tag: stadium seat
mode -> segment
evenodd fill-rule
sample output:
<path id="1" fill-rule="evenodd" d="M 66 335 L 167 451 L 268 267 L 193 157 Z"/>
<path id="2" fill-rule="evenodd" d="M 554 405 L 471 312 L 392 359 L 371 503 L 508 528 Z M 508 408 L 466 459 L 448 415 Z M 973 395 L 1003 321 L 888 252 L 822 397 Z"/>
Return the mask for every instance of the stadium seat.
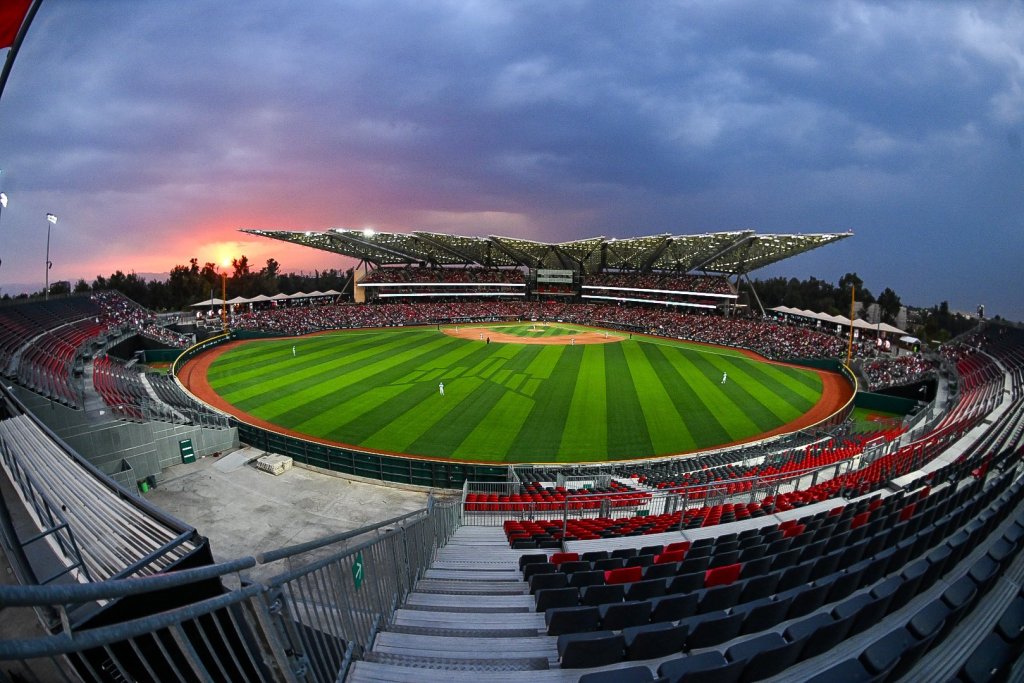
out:
<path id="1" fill-rule="evenodd" d="M 735 582 L 739 576 L 741 568 L 739 563 L 708 569 L 705 575 L 705 587 L 709 588 L 720 585 L 726 585 Z"/>
<path id="2" fill-rule="evenodd" d="M 647 683 L 655 681 L 655 676 L 647 666 L 635 666 L 634 667 L 622 668 L 588 673 L 583 675 L 578 679 L 578 683 Z"/>
<path id="3" fill-rule="evenodd" d="M 622 634 L 617 634 L 610 631 L 595 631 L 597 632 L 563 634 L 557 637 L 557 646 L 562 668 L 588 668 L 608 665 L 623 661 L 625 645 Z"/>
<path id="4" fill-rule="evenodd" d="M 605 584 L 616 584 L 629 583 L 642 580 L 643 578 L 642 568 L 637 566 L 611 570 L 605 572 Z"/>
<path id="5" fill-rule="evenodd" d="M 545 620 L 548 635 L 554 636 L 569 633 L 575 633 L 593 631 L 597 630 L 600 622 L 600 614 L 598 608 L 594 606 L 577 606 L 575 607 L 558 607 L 547 609 L 545 613 Z"/>
<path id="6" fill-rule="evenodd" d="M 684 624 L 660 623 L 653 623 L 630 627 L 623 629 L 627 658 L 631 660 L 643 660 L 664 657 L 679 653 L 683 650 L 688 632 L 688 627 Z"/>
<path id="7" fill-rule="evenodd" d="M 728 662 L 723 654 L 717 651 L 710 651 L 665 661 L 659 667 L 657 673 L 671 683 L 737 683 L 742 672 L 745 662 Z"/>
<path id="8" fill-rule="evenodd" d="M 628 627 L 641 625 L 649 623 L 653 604 L 648 600 L 601 604 L 599 608 L 602 630 L 621 630 Z"/>

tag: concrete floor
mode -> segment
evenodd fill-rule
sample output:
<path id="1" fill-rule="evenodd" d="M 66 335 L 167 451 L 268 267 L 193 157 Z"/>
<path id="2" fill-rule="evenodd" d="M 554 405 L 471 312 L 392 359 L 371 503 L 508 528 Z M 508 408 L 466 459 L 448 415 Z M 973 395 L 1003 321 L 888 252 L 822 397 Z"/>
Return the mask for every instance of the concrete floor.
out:
<path id="1" fill-rule="evenodd" d="M 216 561 L 224 561 L 269 551 L 361 527 L 426 507 L 427 493 L 355 481 L 294 466 L 278 476 L 260 471 L 245 462 L 264 454 L 258 450 L 247 448 L 220 456 L 199 458 L 195 463 L 177 465 L 163 471 L 156 488 L 145 494 L 146 500 L 197 529 L 201 535 L 208 537 Z M 254 571 L 256 575 L 265 576 L 265 571 Z"/>

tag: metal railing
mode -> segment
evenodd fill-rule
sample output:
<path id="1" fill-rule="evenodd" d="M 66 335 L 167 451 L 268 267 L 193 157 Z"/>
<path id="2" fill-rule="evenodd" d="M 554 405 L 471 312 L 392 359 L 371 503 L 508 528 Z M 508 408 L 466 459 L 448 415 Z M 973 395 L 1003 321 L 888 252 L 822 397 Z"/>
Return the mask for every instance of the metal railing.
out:
<path id="1" fill-rule="evenodd" d="M 147 577 L 49 586 L 0 586 L 0 605 L 60 613 L 52 631 L 42 637 L 0 640 L 0 680 L 50 681 L 171 680 L 212 680 L 312 682 L 342 681 L 351 662 L 369 650 L 377 633 L 391 623 L 393 615 L 459 525 L 459 503 L 448 501 L 383 522 L 304 544 L 230 562 Z M 67 614 L 81 604 L 125 598 L 145 599 L 167 591 L 191 592 L 205 585 L 204 596 L 185 605 L 101 627 L 71 631 Z M 297 565 L 262 582 L 240 572 L 276 568 L 280 562 Z M 210 595 L 210 581 L 219 582 L 220 588 Z M 311 552 L 323 555 L 310 562 Z"/>

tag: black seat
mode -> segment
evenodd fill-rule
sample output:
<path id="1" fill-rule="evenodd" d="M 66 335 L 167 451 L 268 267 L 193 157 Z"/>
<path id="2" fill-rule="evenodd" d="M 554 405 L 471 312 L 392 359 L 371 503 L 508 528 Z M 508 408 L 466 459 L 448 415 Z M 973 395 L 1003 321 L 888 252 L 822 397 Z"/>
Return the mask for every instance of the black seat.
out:
<path id="1" fill-rule="evenodd" d="M 648 683 L 655 680 L 655 676 L 647 666 L 635 666 L 626 668 L 592 672 L 583 675 L 578 679 L 578 683 Z"/>
<path id="2" fill-rule="evenodd" d="M 796 564 L 802 549 L 798 548 L 787 550 L 775 555 L 770 567 L 772 571 L 794 566 Z"/>
<path id="3" fill-rule="evenodd" d="M 742 630 L 742 634 L 751 634 L 771 628 L 785 620 L 792 603 L 793 597 L 781 597 L 777 599 L 766 597 L 750 603 L 746 603 L 734 609 L 734 612 L 740 611 L 745 614 Z"/>
<path id="4" fill-rule="evenodd" d="M 849 626 L 849 621 L 842 622 L 836 621 L 828 612 L 819 612 L 804 619 L 791 623 L 785 630 L 785 636 L 790 642 L 799 643 L 799 658 L 808 659 L 828 651 L 840 643 L 844 639 Z"/>
<path id="5" fill-rule="evenodd" d="M 613 633 L 609 631 L 596 631 L 598 632 L 564 634 L 559 636 L 557 642 L 557 648 L 561 661 L 562 668 L 586 668 L 604 666 L 622 661 L 624 657 L 624 640 L 621 634 Z"/>
<path id="6" fill-rule="evenodd" d="M 923 607 L 907 622 L 907 629 L 919 639 L 923 639 L 936 637 L 942 631 L 950 611 L 948 607 L 939 597 Z"/>
<path id="7" fill-rule="evenodd" d="M 654 545 L 645 546 L 639 549 L 638 555 L 658 555 L 662 553 L 664 549 L 664 545 L 660 544 Z"/>
<path id="8" fill-rule="evenodd" d="M 601 620 L 601 629 L 606 630 L 621 630 L 627 627 L 645 624 L 649 622 L 652 609 L 652 602 L 645 600 L 603 604 L 599 608 Z"/>
<path id="9" fill-rule="evenodd" d="M 977 646 L 962 667 L 959 678 L 967 683 L 976 683 L 1005 680 L 1016 658 L 1015 648 L 1003 640 L 996 632 L 988 634 Z"/>
<path id="10" fill-rule="evenodd" d="M 535 594 L 538 590 L 552 588 L 562 588 L 568 586 L 568 576 L 559 572 L 544 574 L 537 574 L 530 577 L 529 582 L 530 593 Z"/>
<path id="11" fill-rule="evenodd" d="M 594 570 L 604 571 L 617 569 L 625 566 L 625 558 L 617 557 L 611 557 L 609 558 L 594 560 L 593 565 Z"/>
<path id="12" fill-rule="evenodd" d="M 828 584 L 821 584 L 794 588 L 791 593 L 793 600 L 786 618 L 790 619 L 802 617 L 816 610 L 824 604 L 824 600 L 830 587 Z M 777 597 L 782 598 L 782 593 Z"/>
<path id="13" fill-rule="evenodd" d="M 533 553 L 529 554 L 524 554 L 519 557 L 519 567 L 521 571 L 525 565 L 535 563 L 546 563 L 548 560 L 548 555 L 544 553 Z"/>
<path id="14" fill-rule="evenodd" d="M 760 542 L 760 544 L 752 545 L 741 549 L 738 561 L 741 562 L 748 562 L 765 556 L 768 545 Z"/>
<path id="15" fill-rule="evenodd" d="M 710 651 L 663 662 L 659 667 L 657 672 L 660 677 L 664 677 L 670 683 L 737 683 L 745 662 L 728 662 L 722 653 L 715 651 Z"/>
<path id="16" fill-rule="evenodd" d="M 625 589 L 623 584 L 614 584 L 610 585 L 599 585 L 587 586 L 581 589 L 580 594 L 580 604 L 587 605 L 598 605 L 621 602 L 624 598 Z"/>
<path id="17" fill-rule="evenodd" d="M 686 594 L 669 594 L 662 597 L 652 598 L 652 607 L 651 622 L 677 621 L 689 617 L 697 613 L 698 597 L 697 592 Z"/>
<path id="18" fill-rule="evenodd" d="M 737 643 L 729 647 L 725 653 L 727 659 L 732 662 L 745 662 L 744 666 L 740 681 L 752 681 L 773 676 L 783 671 L 795 662 L 798 654 L 798 645 L 788 642 L 777 632 L 770 632 Z"/>
<path id="19" fill-rule="evenodd" d="M 814 561 L 813 560 L 786 568 L 782 573 L 776 589 L 779 593 L 793 588 L 804 585 L 808 582 L 810 574 L 814 565 Z"/>
<path id="20" fill-rule="evenodd" d="M 742 584 L 736 583 L 726 585 L 721 585 L 700 591 L 699 596 L 698 613 L 703 614 L 730 608 L 736 605 L 743 588 Z"/>
<path id="21" fill-rule="evenodd" d="M 643 575 L 644 579 L 662 579 L 672 577 L 676 575 L 678 567 L 677 563 L 664 563 L 648 566 L 643 569 Z"/>
<path id="22" fill-rule="evenodd" d="M 600 550 L 596 551 L 592 551 L 584 552 L 579 559 L 591 562 L 609 558 L 609 552 L 606 550 Z"/>
<path id="23" fill-rule="evenodd" d="M 765 556 L 748 561 L 743 562 L 740 574 L 740 578 L 755 578 L 770 573 L 773 556 L 765 555 Z"/>
<path id="24" fill-rule="evenodd" d="M 589 571 L 582 571 L 567 575 L 567 585 L 580 588 L 597 585 L 603 585 L 605 580 L 604 572 L 600 570 L 593 570 Z"/>
<path id="25" fill-rule="evenodd" d="M 625 600 L 644 600 L 665 595 L 667 587 L 667 580 L 658 578 L 660 579 L 651 579 L 634 582 L 626 585 Z"/>
<path id="26" fill-rule="evenodd" d="M 835 580 L 831 582 L 830 587 L 825 599 L 826 603 L 836 602 L 844 599 L 860 588 L 864 570 L 864 568 L 852 569 L 841 573 L 836 576 Z"/>
<path id="27" fill-rule="evenodd" d="M 979 594 L 984 595 L 991 587 L 1000 574 L 1000 563 L 987 554 L 977 560 L 972 566 L 968 572 L 968 576 L 974 581 L 978 588 Z"/>
<path id="28" fill-rule="evenodd" d="M 600 620 L 600 614 L 598 608 L 594 606 L 578 606 L 574 607 L 559 607 L 546 610 L 545 615 L 545 621 L 548 635 L 554 636 L 569 633 L 577 633 L 597 630 Z"/>
<path id="29" fill-rule="evenodd" d="M 679 574 L 668 581 L 667 593 L 686 593 L 698 590 L 704 587 L 705 575 L 704 570 L 684 574 Z"/>
<path id="30" fill-rule="evenodd" d="M 637 555 L 638 553 L 637 548 L 622 548 L 618 549 L 611 550 L 611 558 L 622 558 L 626 559 Z"/>
<path id="31" fill-rule="evenodd" d="M 905 628 L 901 626 L 891 631 L 870 645 L 861 655 L 860 660 L 870 672 L 876 674 L 885 674 L 892 678 L 899 678 L 911 668 L 917 661 L 928 643 L 919 640 Z"/>
<path id="32" fill-rule="evenodd" d="M 773 573 L 764 574 L 746 579 L 743 583 L 743 588 L 739 601 L 746 602 L 769 596 L 775 593 L 781 573 L 779 572 L 771 572 Z"/>
<path id="33" fill-rule="evenodd" d="M 578 561 L 568 561 L 560 563 L 558 566 L 559 571 L 567 574 L 571 574 L 577 572 L 592 571 L 592 566 L 590 562 L 580 560 Z"/>
<path id="34" fill-rule="evenodd" d="M 996 630 L 1007 642 L 1018 647 L 1024 643 L 1024 597 L 1019 595 L 1006 607 L 997 624 Z"/>
<path id="35" fill-rule="evenodd" d="M 977 597 L 977 588 L 969 576 L 962 576 L 947 588 L 941 598 L 951 610 L 947 618 L 947 628 L 955 625 Z"/>
<path id="36" fill-rule="evenodd" d="M 835 551 L 817 558 L 813 563 L 811 571 L 808 577 L 809 581 L 814 581 L 837 571 L 841 554 L 841 551 Z"/>
<path id="37" fill-rule="evenodd" d="M 807 683 L 836 683 L 840 681 L 844 683 L 874 683 L 885 679 L 885 674 L 874 674 L 868 671 L 858 659 L 852 658 L 839 662 L 828 669 L 807 680 Z"/>
<path id="38" fill-rule="evenodd" d="M 572 607 L 579 604 L 579 590 L 570 586 L 565 588 L 560 588 L 540 589 L 535 595 L 537 604 L 536 611 L 540 612 L 544 612 L 548 609 L 556 607 Z"/>
<path id="39" fill-rule="evenodd" d="M 679 653 L 683 650 L 688 632 L 687 624 L 656 623 L 623 628 L 627 659 L 633 660 L 643 660 L 664 657 Z"/>
<path id="40" fill-rule="evenodd" d="M 716 552 L 712 557 L 709 567 L 712 568 L 725 566 L 739 562 L 740 555 L 740 551 L 736 550 L 731 550 L 723 552 Z"/>
<path id="41" fill-rule="evenodd" d="M 696 572 L 703 572 L 708 569 L 710 562 L 710 556 L 696 557 L 690 557 L 690 553 L 687 553 L 686 559 L 679 565 L 678 574 L 688 574 Z"/>
<path id="42" fill-rule="evenodd" d="M 742 613 L 730 614 L 721 611 L 692 617 L 686 620 L 690 629 L 690 633 L 687 640 L 687 648 L 691 650 L 714 646 L 732 639 L 739 635 L 744 615 Z"/>
<path id="43" fill-rule="evenodd" d="M 523 579 L 528 581 L 534 574 L 549 573 L 557 572 L 557 567 L 553 563 L 547 562 L 534 562 L 525 565 L 523 568 Z"/>

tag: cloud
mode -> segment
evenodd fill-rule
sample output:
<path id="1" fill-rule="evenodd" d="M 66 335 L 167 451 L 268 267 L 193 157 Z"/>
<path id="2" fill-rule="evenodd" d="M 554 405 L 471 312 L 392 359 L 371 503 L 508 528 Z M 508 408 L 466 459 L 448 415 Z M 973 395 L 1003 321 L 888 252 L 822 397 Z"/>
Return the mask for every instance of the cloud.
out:
<path id="1" fill-rule="evenodd" d="M 95 269 L 161 272 L 223 244 L 237 244 L 255 263 L 276 252 L 309 271 L 329 255 L 268 242 L 239 241 L 237 226 L 306 229 L 373 224 L 379 229 L 479 231 L 548 240 L 735 229 L 814 231 L 853 228 L 857 237 L 779 266 L 814 267 L 827 279 L 855 269 L 878 291 L 888 285 L 921 301 L 987 298 L 993 311 L 1024 318 L 1008 253 L 1024 253 L 1020 232 L 1024 93 L 1024 11 L 1015 3 L 750 2 L 620 4 L 616 3 L 352 2 L 311 1 L 286 10 L 271 0 L 44 3 L 0 105 L 0 185 L 13 199 L 0 224 L 0 283 L 41 280 L 40 217 L 52 210 L 69 226 L 58 242 L 62 268 L 91 277 Z M 950 272 L 960 274 L 950 293 Z"/>

